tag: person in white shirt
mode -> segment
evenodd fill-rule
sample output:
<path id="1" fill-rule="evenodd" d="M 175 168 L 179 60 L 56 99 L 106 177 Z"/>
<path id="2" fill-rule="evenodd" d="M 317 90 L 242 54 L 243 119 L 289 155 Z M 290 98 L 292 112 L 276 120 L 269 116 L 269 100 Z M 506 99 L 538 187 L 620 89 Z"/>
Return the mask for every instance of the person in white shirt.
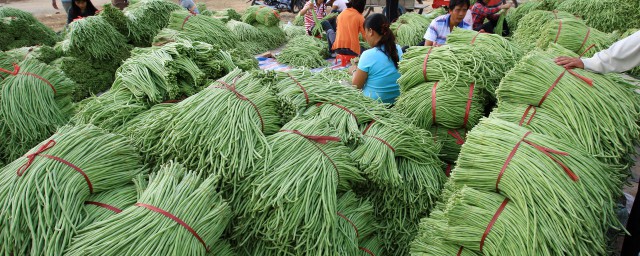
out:
<path id="1" fill-rule="evenodd" d="M 627 71 L 637 66 L 640 66 L 640 31 L 635 33 L 615 43 L 605 50 L 599 52 L 590 58 L 578 58 L 562 56 L 555 59 L 556 63 L 568 69 L 576 68 L 580 68 L 598 73 L 623 72 Z"/>
<path id="2" fill-rule="evenodd" d="M 433 20 L 429 26 L 424 36 L 425 41 L 424 46 L 436 46 L 445 44 L 447 35 L 450 34 L 454 27 L 471 30 L 471 23 L 467 23 L 466 18 L 469 8 L 469 0 L 451 0 L 449 4 L 449 13 L 438 17 Z"/>
<path id="3" fill-rule="evenodd" d="M 331 12 L 335 12 L 340 13 L 346 9 L 347 8 L 346 3 L 347 5 L 348 0 L 334 0 L 331 4 Z"/>

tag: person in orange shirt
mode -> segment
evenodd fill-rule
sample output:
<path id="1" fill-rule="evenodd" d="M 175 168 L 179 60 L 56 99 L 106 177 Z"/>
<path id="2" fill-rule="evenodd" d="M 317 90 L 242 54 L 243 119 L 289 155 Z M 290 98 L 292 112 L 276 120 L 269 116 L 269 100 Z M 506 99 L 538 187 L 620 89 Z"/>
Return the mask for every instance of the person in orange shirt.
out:
<path id="1" fill-rule="evenodd" d="M 365 8 L 366 0 L 350 0 L 347 4 L 347 8 L 337 16 L 337 31 L 335 40 L 332 44 L 331 49 L 338 54 L 359 56 L 362 51 L 359 41 L 359 34 L 364 36 L 364 17 L 362 14 Z"/>

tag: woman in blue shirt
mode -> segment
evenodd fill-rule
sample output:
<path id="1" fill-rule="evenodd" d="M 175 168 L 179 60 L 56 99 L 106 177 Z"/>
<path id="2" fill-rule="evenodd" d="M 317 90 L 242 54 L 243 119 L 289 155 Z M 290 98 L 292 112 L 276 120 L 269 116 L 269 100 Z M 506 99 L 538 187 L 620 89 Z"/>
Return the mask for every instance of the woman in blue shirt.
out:
<path id="1" fill-rule="evenodd" d="M 399 79 L 400 75 L 398 71 L 398 63 L 401 59 L 402 53 L 400 46 L 395 43 L 395 38 L 389 27 L 389 23 L 386 17 L 381 14 L 375 14 L 368 17 L 364 23 L 365 35 L 365 39 L 372 48 L 363 52 L 361 55 L 357 68 L 353 70 L 353 77 L 352 82 L 355 87 L 362 90 L 364 95 L 373 99 L 386 103 L 393 104 L 400 93 L 399 85 L 395 82 Z"/>

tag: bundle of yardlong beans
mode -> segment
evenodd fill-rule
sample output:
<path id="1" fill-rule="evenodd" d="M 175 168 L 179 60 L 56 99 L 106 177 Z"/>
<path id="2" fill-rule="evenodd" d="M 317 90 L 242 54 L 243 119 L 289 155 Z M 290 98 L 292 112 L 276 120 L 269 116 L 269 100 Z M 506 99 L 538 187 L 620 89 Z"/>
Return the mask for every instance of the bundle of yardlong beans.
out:
<path id="1" fill-rule="evenodd" d="M 0 81 L 0 119 L 3 119 L 4 125 L 11 136 L 3 138 L 7 146 L 6 153 L 6 159 L 11 160 L 20 156 L 31 147 L 48 137 L 59 127 L 67 123 L 74 110 L 74 106 L 71 99 L 76 84 L 68 78 L 59 70 L 35 60 L 28 59 L 18 64 L 14 64 L 12 70 L 0 70 L 0 73 L 7 77 Z"/>
<path id="2" fill-rule="evenodd" d="M 338 193 L 347 191 L 354 185 L 365 181 L 349 155 L 350 149 L 344 145 L 324 120 L 295 119 L 285 125 L 280 132 L 268 137 L 272 149 L 273 157 L 263 171 L 255 172 L 247 182 L 251 182 L 245 192 L 250 198 L 243 200 L 236 209 L 244 215 L 242 223 L 236 227 L 241 244 L 250 243 L 241 247 L 262 248 L 273 248 L 265 252 L 267 255 L 287 253 L 313 255 L 332 255 L 344 249 L 336 246 L 339 219 L 338 210 Z"/>
<path id="3" fill-rule="evenodd" d="M 485 89 L 492 97 L 495 97 L 495 91 L 504 75 L 522 58 L 523 52 L 515 45 L 498 34 L 481 33 L 469 30 L 459 29 L 454 29 L 453 33 L 447 36 L 447 44 L 454 44 L 471 45 L 471 50 L 474 55 L 482 56 L 482 64 L 478 64 L 480 68 L 479 74 L 485 78 L 484 81 L 480 80 L 478 86 Z"/>
<path id="4" fill-rule="evenodd" d="M 590 153 L 597 155 L 608 154 L 608 152 L 597 152 L 593 149 L 617 152 L 611 155 L 623 155 L 629 152 L 634 152 L 633 142 L 637 141 L 640 131 L 636 122 L 639 116 L 638 107 L 638 97 L 629 86 L 618 82 L 605 76 L 581 70 L 567 70 L 553 62 L 554 57 L 562 55 L 576 56 L 569 51 L 558 48 L 544 52 L 536 51 L 527 56 L 511 70 L 503 80 L 497 92 L 499 102 L 506 102 L 530 105 L 537 108 L 543 108 L 556 114 L 578 139 L 583 141 L 579 144 L 585 144 Z"/>
<path id="5" fill-rule="evenodd" d="M 510 29 L 515 32 L 519 27 L 520 20 L 529 13 L 533 11 L 538 10 L 541 8 L 542 3 L 538 1 L 527 1 L 529 2 L 522 3 L 516 8 L 510 9 L 506 16 L 506 21 Z"/>
<path id="6" fill-rule="evenodd" d="M 203 79 L 205 74 L 200 71 L 196 63 L 189 58 L 180 54 L 175 48 L 179 45 L 186 47 L 192 46 L 179 43 L 170 43 L 161 47 L 155 48 L 141 49 L 134 52 L 131 58 L 127 59 L 117 71 L 115 80 L 112 89 L 126 88 L 137 97 L 152 104 L 160 103 L 166 100 L 172 100 L 179 96 L 184 95 L 188 96 L 198 91 L 202 88 Z"/>
<path id="7" fill-rule="evenodd" d="M 606 253 L 606 232 L 609 227 L 622 228 L 618 220 L 614 209 L 625 175 L 615 170 L 611 170 L 581 148 L 550 136 L 533 133 L 517 125 L 500 119 L 485 119 L 468 134 L 467 141 L 463 146 L 451 179 L 456 185 L 464 185 L 483 191 L 496 191 L 512 200 L 512 202 L 528 214 L 527 236 L 535 238 L 536 244 L 530 244 L 532 252 L 527 255 L 581 254 L 590 252 Z"/>
<path id="8" fill-rule="evenodd" d="M 0 189 L 0 201 L 3 211 L 0 212 L 0 238 L 2 242 L 0 248 L 3 255 L 62 255 L 66 247 L 70 245 L 72 237 L 85 219 L 84 203 L 92 193 L 98 193 L 119 187 L 131 181 L 133 177 L 142 171 L 141 160 L 136 150 L 125 137 L 108 133 L 94 126 L 64 126 L 55 135 L 45 140 L 21 157 L 1 169 L 3 183 Z"/>
<path id="9" fill-rule="evenodd" d="M 30 13 L 19 9 L 8 7 L 0 7 L 0 36 L 0 51 L 4 51 L 21 47 L 39 45 L 45 45 L 52 46 L 58 41 L 56 33 L 50 28 L 39 21 Z"/>
<path id="10" fill-rule="evenodd" d="M 158 104 L 141 113 L 120 127 L 116 132 L 129 137 L 133 144 L 138 147 L 146 163 L 152 166 L 158 166 L 162 163 L 157 162 L 160 152 L 162 133 L 175 114 L 177 109 L 173 107 L 176 104 L 170 103 Z"/>
<path id="11" fill-rule="evenodd" d="M 421 235 L 413 242 L 412 255 L 444 255 L 439 253 L 452 253 L 460 255 L 545 255 L 541 253 L 544 249 L 537 248 L 536 237 L 531 234 L 531 226 L 526 212 L 512 200 L 496 193 L 479 191 L 468 187 L 463 187 L 452 192 L 445 201 L 446 205 L 442 211 L 433 212 L 429 219 L 422 220 L 421 229 Z"/>
<path id="12" fill-rule="evenodd" d="M 129 91 L 125 89 L 111 89 L 111 90 L 99 96 L 94 96 L 83 101 L 79 105 L 77 113 L 71 118 L 71 122 L 77 124 L 92 124 L 107 130 L 112 131 L 120 129 L 127 121 L 132 119 L 149 108 L 149 104 L 137 98 Z"/>
<path id="13" fill-rule="evenodd" d="M 175 110 L 172 120 L 166 123 L 166 129 L 162 131 L 162 136 L 160 150 L 161 162 L 175 159 L 182 162 L 190 168 L 206 171 L 214 174 L 221 175 L 221 181 L 232 183 L 239 181 L 251 171 L 262 166 L 257 162 L 261 159 L 268 160 L 270 151 L 266 136 L 277 132 L 280 128 L 280 119 L 277 113 L 278 104 L 275 96 L 268 87 L 262 85 L 260 80 L 255 78 L 249 73 L 244 73 L 237 69 L 213 83 L 207 88 L 175 105 Z"/>
<path id="14" fill-rule="evenodd" d="M 430 16 L 423 15 L 415 13 L 406 13 L 398 17 L 397 21 L 391 24 L 390 28 L 396 37 L 397 39 L 397 43 L 403 46 L 415 46 L 424 40 L 423 37 L 425 32 L 433 19 L 438 16 L 433 14 L 444 14 L 441 12 L 445 9 L 438 9 L 429 14 Z"/>
<path id="15" fill-rule="evenodd" d="M 66 39 L 63 43 L 63 50 L 67 53 L 73 52 L 76 53 L 89 53 L 94 59 L 101 60 L 110 59 L 116 56 L 118 51 L 114 49 L 120 49 L 125 48 L 126 38 L 114 28 L 106 19 L 101 16 L 90 16 L 73 22 L 69 24 L 69 31 L 66 35 Z"/>
<path id="16" fill-rule="evenodd" d="M 436 142 L 441 144 L 442 148 L 439 153 L 439 157 L 445 162 L 450 163 L 454 163 L 457 159 L 462 145 L 465 143 L 468 130 L 463 128 L 461 129 L 451 129 L 439 126 L 433 126 L 429 129 L 432 134 Z"/>
<path id="17" fill-rule="evenodd" d="M 436 209 L 430 213 L 428 218 L 425 218 L 420 221 L 419 226 L 418 234 L 410 245 L 410 255 L 426 256 L 447 255 L 476 256 L 481 255 L 476 252 L 465 248 L 459 245 L 454 244 L 445 240 L 447 224 L 442 207 L 443 203 L 440 203 Z"/>
<path id="18" fill-rule="evenodd" d="M 437 158 L 436 151 L 429 155 L 433 163 L 419 163 L 402 157 L 396 160 L 402 180 L 402 184 L 396 187 L 382 186 L 374 186 L 365 191 L 374 206 L 375 214 L 381 225 L 379 233 L 384 250 L 390 255 L 407 255 L 410 243 L 417 234 L 419 221 L 428 214 L 440 196 L 440 192 L 446 179 L 445 173 L 440 168 L 441 163 Z"/>
<path id="19" fill-rule="evenodd" d="M 357 146 L 351 154 L 354 160 L 358 162 L 360 168 L 368 179 L 380 186 L 396 187 L 402 184 L 403 178 L 396 162 L 396 158 L 402 157 L 420 164 L 435 164 L 440 165 L 439 161 L 435 154 L 440 150 L 440 145 L 434 143 L 432 136 L 428 131 L 417 127 L 413 125 L 407 120 L 397 114 L 390 117 L 386 117 L 376 118 L 368 124 L 362 126 L 363 140 Z"/>
<path id="20" fill-rule="evenodd" d="M 205 15 L 195 15 L 183 10 L 172 12 L 168 28 L 179 31 L 181 35 L 193 41 L 200 41 L 215 45 L 219 45 L 222 49 L 233 48 L 236 46 L 238 39 L 225 25 L 222 21 Z"/>
<path id="21" fill-rule="evenodd" d="M 413 121 L 413 124 L 424 129 L 428 129 L 433 125 L 439 125 L 450 129 L 465 128 L 470 129 L 475 126 L 483 114 L 484 108 L 483 104 L 484 102 L 482 90 L 471 83 L 471 85 L 461 84 L 448 88 L 439 86 L 440 82 L 427 82 L 419 85 L 408 91 L 404 92 L 398 97 L 395 108 Z"/>
<path id="22" fill-rule="evenodd" d="M 640 2 L 636 1 L 629 1 L 619 2 L 611 0 L 587 1 L 589 0 L 566 0 L 557 6 L 558 10 L 569 12 L 584 19 L 588 25 L 602 31 L 610 33 L 616 30 L 624 30 L 629 28 L 640 27 L 640 15 L 637 10 L 640 8 Z"/>
<path id="23" fill-rule="evenodd" d="M 353 88 L 344 86 L 336 81 L 332 81 L 333 78 L 324 77 L 322 73 L 314 74 L 307 70 L 296 70 L 285 73 L 278 74 L 280 80 L 272 86 L 277 93 L 280 105 L 279 111 L 288 121 L 298 114 L 306 112 L 308 108 L 319 103 L 326 104 L 337 104 L 346 108 L 354 112 L 360 123 L 367 122 L 366 117 L 361 111 L 363 107 L 372 112 L 381 112 L 380 105 L 365 97 L 359 92 Z"/>
<path id="24" fill-rule="evenodd" d="M 291 39 L 281 53 L 276 56 L 278 62 L 296 67 L 316 68 L 320 67 L 327 66 L 328 62 L 324 58 L 328 53 L 328 47 L 326 43 L 319 39 L 309 36 L 301 36 Z"/>
<path id="25" fill-rule="evenodd" d="M 184 166 L 178 163 L 170 162 L 162 167 L 160 171 L 151 175 L 148 186 L 136 204 L 125 209 L 120 213 L 112 216 L 103 221 L 94 223 L 79 231 L 73 240 L 73 244 L 65 251 L 65 255 L 84 255 L 98 252 L 102 255 L 206 255 L 219 240 L 231 217 L 231 211 L 228 204 L 217 191 L 215 186 L 218 177 L 214 175 L 204 180 L 201 173 L 187 170 Z"/>
<path id="26" fill-rule="evenodd" d="M 601 134 L 596 134 L 586 137 L 581 136 L 572 126 L 573 124 L 563 112 L 551 108 L 537 107 L 525 104 L 513 103 L 504 101 L 500 103 L 498 107 L 493 110 L 490 116 L 517 124 L 537 133 L 548 135 L 552 136 L 575 145 L 579 145 L 592 155 L 605 163 L 609 164 L 611 168 L 618 169 L 622 169 L 629 166 L 624 166 L 625 163 L 630 163 L 627 150 L 622 150 L 614 144 L 606 143 L 598 143 Z M 586 132 L 596 132 L 588 130 Z"/>
<path id="27" fill-rule="evenodd" d="M 280 21 L 280 16 L 278 11 L 271 8 L 260 8 L 255 14 L 255 18 L 257 22 L 263 25 L 268 26 L 277 26 Z"/>
<path id="28" fill-rule="evenodd" d="M 377 234 L 374 233 L 379 229 L 378 224 L 373 214 L 373 207 L 369 201 L 358 198 L 354 192 L 348 191 L 338 198 L 337 203 L 337 214 L 339 217 L 336 224 L 338 231 L 336 238 L 336 246 L 339 255 L 357 255 L 363 250 L 371 250 L 361 245 L 363 240 L 370 239 Z"/>
<path id="29" fill-rule="evenodd" d="M 129 32 L 129 38 L 133 41 L 135 45 L 142 46 L 149 46 L 151 43 L 154 36 L 163 28 L 167 27 L 172 11 L 184 9 L 177 4 L 169 1 L 159 0 L 140 0 L 139 2 L 129 5 L 125 10 L 125 14 L 129 20 L 128 24 Z"/>
<path id="30" fill-rule="evenodd" d="M 482 63 L 482 57 L 473 53 L 471 44 L 459 44 L 451 45 L 447 44 L 439 47 L 430 47 L 418 46 L 410 47 L 403 56 L 403 60 L 399 63 L 399 71 L 401 75 L 397 82 L 404 92 L 424 82 L 441 81 L 441 85 L 446 88 L 459 83 L 469 83 L 474 82 L 480 86 L 485 84 L 486 77 L 482 77 L 479 73 L 483 65 L 487 65 L 489 63 Z"/>
<path id="31" fill-rule="evenodd" d="M 589 57 L 598 52 L 607 48 L 617 40 L 617 36 L 607 34 L 586 25 L 580 20 L 573 18 L 564 18 L 549 21 L 542 29 L 542 32 L 537 44 L 541 48 L 545 48 L 551 43 L 556 43 L 573 52 L 582 56 Z"/>
<path id="32" fill-rule="evenodd" d="M 548 22 L 558 19 L 569 18 L 576 19 L 571 13 L 560 11 L 553 11 L 535 10 L 522 17 L 518 23 L 518 29 L 513 32 L 512 40 L 516 44 L 525 52 L 529 51 L 534 49 L 538 40 L 541 36 L 542 30 Z"/>
<path id="33" fill-rule="evenodd" d="M 86 216 L 82 224 L 78 225 L 80 229 L 83 228 L 92 223 L 104 220 L 116 214 L 120 213 L 124 209 L 136 203 L 138 191 L 134 185 L 126 185 L 128 186 L 123 186 L 92 195 L 84 202 L 85 206 Z"/>

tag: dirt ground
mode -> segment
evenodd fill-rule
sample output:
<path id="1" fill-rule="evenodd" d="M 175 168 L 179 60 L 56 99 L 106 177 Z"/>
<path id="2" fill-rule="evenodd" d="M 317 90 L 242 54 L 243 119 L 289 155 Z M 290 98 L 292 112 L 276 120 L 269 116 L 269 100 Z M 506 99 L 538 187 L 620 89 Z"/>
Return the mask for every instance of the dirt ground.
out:
<path id="1" fill-rule="evenodd" d="M 60 0 L 55 0 L 60 8 L 58 11 L 52 7 L 51 0 L 0 0 L 0 6 L 4 6 L 16 8 L 33 13 L 41 22 L 57 31 L 63 28 L 66 23 L 67 16 L 62 7 Z M 208 9 L 216 10 L 220 9 L 231 8 L 241 11 L 250 6 L 250 2 L 246 2 L 246 0 L 196 0 L 196 2 L 204 2 Z M 98 9 L 103 5 L 112 1 L 110 0 L 91 0 Z M 289 13 L 283 14 L 283 18 L 288 19 L 293 19 L 294 15 Z M 172 0 L 177 3 L 179 2 L 176 0 Z"/>

